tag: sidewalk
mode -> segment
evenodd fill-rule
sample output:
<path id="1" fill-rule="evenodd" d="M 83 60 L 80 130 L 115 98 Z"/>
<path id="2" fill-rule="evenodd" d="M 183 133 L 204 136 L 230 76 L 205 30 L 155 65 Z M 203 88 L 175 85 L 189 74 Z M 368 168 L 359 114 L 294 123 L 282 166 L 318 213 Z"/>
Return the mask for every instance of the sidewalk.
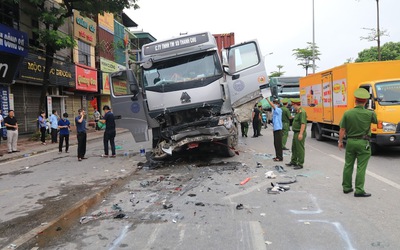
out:
<path id="1" fill-rule="evenodd" d="M 19 152 L 11 153 L 11 154 L 7 152 L 7 140 L 2 140 L 0 146 L 0 153 L 4 154 L 0 159 L 0 163 L 5 162 L 16 159 L 22 158 L 52 150 L 58 149 L 59 143 L 59 138 L 57 138 L 58 143 L 51 143 L 51 140 L 46 140 L 47 145 L 42 145 L 40 140 L 35 141 L 31 140 L 32 135 L 20 135 L 18 139 L 17 148 Z M 87 141 L 94 140 L 94 139 L 103 138 L 104 130 L 97 131 L 93 128 L 89 127 L 87 130 Z M 75 126 L 70 133 L 69 141 L 70 147 L 77 144 L 76 130 Z M 128 132 L 128 129 L 117 128 L 117 134 L 120 133 Z M 71 151 L 70 154 L 77 154 Z M 63 146 L 65 147 L 65 141 Z M 64 147 L 63 151 L 65 151 Z"/>

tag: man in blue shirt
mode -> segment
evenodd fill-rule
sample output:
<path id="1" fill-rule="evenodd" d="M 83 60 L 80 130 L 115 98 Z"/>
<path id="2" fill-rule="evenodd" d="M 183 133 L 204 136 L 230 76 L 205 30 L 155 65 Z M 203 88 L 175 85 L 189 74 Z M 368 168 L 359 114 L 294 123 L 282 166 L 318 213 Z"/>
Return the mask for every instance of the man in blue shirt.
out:
<path id="1" fill-rule="evenodd" d="M 282 138 L 283 134 L 282 131 L 283 127 L 282 118 L 282 110 L 280 107 L 279 103 L 279 99 L 274 99 L 272 104 L 269 98 L 266 98 L 270 105 L 273 110 L 272 119 L 273 123 L 273 127 L 274 145 L 276 156 L 276 157 L 272 159 L 275 161 L 283 161 L 283 155 Z"/>
<path id="2" fill-rule="evenodd" d="M 86 148 L 87 135 L 86 132 L 86 121 L 84 118 L 85 114 L 85 110 L 83 109 L 79 109 L 78 111 L 79 115 L 75 118 L 75 121 L 77 132 L 78 147 L 77 151 L 78 161 L 81 161 L 82 159 L 88 159 L 86 158 L 85 158 Z"/>
<path id="3" fill-rule="evenodd" d="M 108 105 L 103 106 L 103 110 L 105 113 L 103 117 L 104 118 L 100 120 L 100 122 L 105 124 L 106 126 L 103 139 L 104 149 L 104 153 L 101 157 L 108 157 L 109 153 L 108 144 L 109 141 L 110 143 L 112 155 L 111 156 L 112 158 L 116 157 L 115 138 L 116 134 L 115 123 L 115 118 Z"/>
<path id="4" fill-rule="evenodd" d="M 68 153 L 69 145 L 69 137 L 70 121 L 67 119 L 69 114 L 65 113 L 63 115 L 63 118 L 59 120 L 58 125 L 59 130 L 60 128 L 59 143 L 59 151 L 61 154 L 63 145 L 64 138 L 65 139 L 66 147 L 65 152 Z"/>
<path id="5" fill-rule="evenodd" d="M 58 125 L 58 118 L 59 118 L 56 110 L 52 110 L 52 115 L 50 116 L 51 132 L 51 142 L 53 143 L 57 143 L 57 139 Z"/>

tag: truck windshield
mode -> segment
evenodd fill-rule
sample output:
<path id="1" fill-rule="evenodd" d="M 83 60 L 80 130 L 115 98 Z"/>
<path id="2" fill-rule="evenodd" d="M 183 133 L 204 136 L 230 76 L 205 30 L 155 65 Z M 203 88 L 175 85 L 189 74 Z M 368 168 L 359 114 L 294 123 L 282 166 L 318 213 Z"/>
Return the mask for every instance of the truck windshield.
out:
<path id="1" fill-rule="evenodd" d="M 400 81 L 388 81 L 390 82 L 386 82 L 378 83 L 376 85 L 376 89 L 377 99 L 380 104 L 381 105 L 385 106 L 386 105 L 391 105 L 395 104 L 399 105 L 400 103 Z"/>
<path id="2" fill-rule="evenodd" d="M 167 88 L 170 90 L 178 90 L 182 88 L 188 88 L 194 87 L 198 87 L 203 84 L 205 85 L 222 77 L 222 69 L 216 51 L 180 57 L 154 63 L 152 68 L 143 71 L 145 89 L 155 91 Z"/>

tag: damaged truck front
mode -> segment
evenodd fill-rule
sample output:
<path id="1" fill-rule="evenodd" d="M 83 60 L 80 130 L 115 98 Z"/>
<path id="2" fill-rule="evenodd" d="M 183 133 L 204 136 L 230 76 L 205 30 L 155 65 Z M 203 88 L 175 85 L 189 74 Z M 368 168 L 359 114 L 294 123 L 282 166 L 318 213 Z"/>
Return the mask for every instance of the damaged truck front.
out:
<path id="1" fill-rule="evenodd" d="M 149 140 L 148 131 L 150 127 L 152 135 L 153 158 L 160 159 L 179 151 L 202 147 L 209 149 L 216 147 L 219 152 L 227 156 L 234 156 L 235 152 L 234 148 L 238 142 L 238 122 L 250 119 L 252 106 L 260 99 L 259 85 L 265 82 L 267 77 L 263 59 L 257 41 L 252 41 L 232 46 L 223 53 L 224 61 L 220 58 L 217 45 L 213 36 L 209 32 L 204 32 L 147 44 L 142 47 L 139 82 L 132 70 L 121 71 L 111 74 L 110 88 L 112 109 L 117 119 L 117 126 L 129 129 L 132 133 L 136 142 Z"/>

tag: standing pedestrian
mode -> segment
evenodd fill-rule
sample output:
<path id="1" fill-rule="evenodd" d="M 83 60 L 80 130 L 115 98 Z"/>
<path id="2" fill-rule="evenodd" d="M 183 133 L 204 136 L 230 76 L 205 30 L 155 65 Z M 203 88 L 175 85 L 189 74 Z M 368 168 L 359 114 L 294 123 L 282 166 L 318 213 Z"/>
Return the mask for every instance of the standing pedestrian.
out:
<path id="1" fill-rule="evenodd" d="M 254 138 L 259 136 L 259 125 L 261 121 L 261 115 L 260 110 L 257 106 L 257 102 L 254 106 L 254 108 L 252 114 L 252 121 L 253 131 L 253 135 L 252 137 Z"/>
<path id="2" fill-rule="evenodd" d="M 296 113 L 293 120 L 292 127 L 293 133 L 294 131 L 292 142 L 292 152 L 291 161 L 285 165 L 290 166 L 294 166 L 294 169 L 302 169 L 304 164 L 305 154 L 305 141 L 306 135 L 307 115 L 305 111 L 301 106 L 300 100 L 292 100 L 292 105 Z"/>
<path id="3" fill-rule="evenodd" d="M 96 109 L 94 111 L 93 117 L 94 115 L 95 125 L 95 129 L 96 131 L 100 130 L 99 126 L 98 125 L 99 119 L 100 121 L 101 116 L 100 112 Z"/>
<path id="4" fill-rule="evenodd" d="M 82 159 L 88 159 L 86 158 L 85 158 L 86 148 L 87 135 L 86 132 L 86 120 L 84 119 L 85 115 L 85 111 L 84 109 L 80 109 L 78 110 L 79 116 L 75 117 L 75 121 L 77 132 L 77 136 L 78 146 L 77 151 L 78 161 L 81 161 Z"/>
<path id="5" fill-rule="evenodd" d="M 59 153 L 62 153 L 62 149 L 64 140 L 65 140 L 65 152 L 68 153 L 69 145 L 69 138 L 70 122 L 68 119 L 68 113 L 64 113 L 63 116 L 63 118 L 58 121 L 59 135 Z"/>
<path id="6" fill-rule="evenodd" d="M 282 100 L 282 104 L 283 104 L 281 108 L 282 110 L 282 149 L 284 150 L 288 150 L 288 148 L 286 146 L 287 141 L 289 132 L 290 130 L 290 123 L 291 115 L 290 111 L 287 106 L 288 104 L 288 100 L 289 99 L 285 98 L 283 99 Z"/>
<path id="7" fill-rule="evenodd" d="M 41 110 L 40 115 L 38 118 L 39 128 L 41 136 L 40 140 L 41 140 L 42 145 L 46 145 L 45 139 L 46 135 L 46 122 L 47 124 L 46 118 L 46 114 L 43 110 L 42 112 Z"/>
<path id="8" fill-rule="evenodd" d="M 116 133 L 115 119 L 113 114 L 111 111 L 110 106 L 106 105 L 102 108 L 105 113 L 103 117 L 104 118 L 99 121 L 102 123 L 106 125 L 106 126 L 103 139 L 104 151 L 104 155 L 103 153 L 102 157 L 108 157 L 109 155 L 108 143 L 110 143 L 111 149 L 111 153 L 112 153 L 111 157 L 116 157 L 115 139 Z"/>
<path id="9" fill-rule="evenodd" d="M 52 115 L 50 116 L 51 134 L 51 143 L 57 143 L 58 124 L 58 122 L 59 118 L 56 110 L 52 110 Z"/>
<path id="10" fill-rule="evenodd" d="M 14 110 L 9 110 L 8 116 L 4 119 L 5 126 L 7 130 L 7 137 L 8 153 L 20 152 L 17 150 L 18 134 L 18 124 L 17 120 L 14 115 Z"/>
<path id="11" fill-rule="evenodd" d="M 248 121 L 245 121 L 240 123 L 241 129 L 242 138 L 243 137 L 247 137 L 248 130 L 249 126 Z"/>
<path id="12" fill-rule="evenodd" d="M 345 155 L 345 162 L 343 172 L 343 178 L 342 182 L 343 192 L 347 194 L 353 191 L 352 184 L 352 177 L 355 160 L 357 160 L 357 169 L 355 181 L 355 188 L 354 197 L 368 197 L 372 195 L 365 192 L 364 187 L 365 179 L 365 175 L 369 159 L 371 155 L 370 143 L 369 141 L 371 134 L 370 128 L 372 123 L 377 124 L 377 117 L 375 112 L 365 109 L 365 105 L 370 97 L 369 92 L 363 88 L 359 88 L 354 92 L 355 102 L 355 107 L 352 109 L 345 112 L 341 120 L 340 125 L 339 138 L 338 145 L 339 149 L 343 148 L 343 139 L 346 134 L 347 136 L 347 141 Z"/>
<path id="13" fill-rule="evenodd" d="M 280 107 L 279 103 L 279 99 L 274 99 L 272 103 L 268 97 L 267 100 L 273 110 L 272 115 L 273 127 L 273 131 L 274 145 L 276 157 L 272 159 L 275 161 L 283 161 L 282 137 L 282 126 L 283 128 L 282 119 L 282 110 Z"/>

